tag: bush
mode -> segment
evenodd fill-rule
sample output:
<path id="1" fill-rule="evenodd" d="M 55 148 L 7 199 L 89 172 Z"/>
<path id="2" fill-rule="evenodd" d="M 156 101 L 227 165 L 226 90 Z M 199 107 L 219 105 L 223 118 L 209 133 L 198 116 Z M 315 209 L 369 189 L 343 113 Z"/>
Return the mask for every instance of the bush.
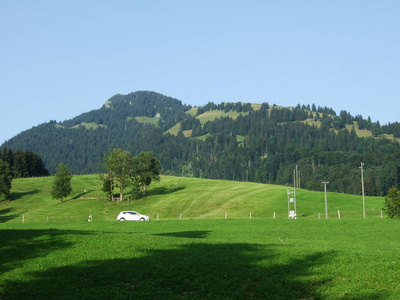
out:
<path id="1" fill-rule="evenodd" d="M 385 198 L 384 209 L 384 211 L 388 214 L 389 218 L 393 218 L 400 217 L 400 192 L 396 189 L 398 188 L 393 188 L 389 190 L 388 194 Z"/>

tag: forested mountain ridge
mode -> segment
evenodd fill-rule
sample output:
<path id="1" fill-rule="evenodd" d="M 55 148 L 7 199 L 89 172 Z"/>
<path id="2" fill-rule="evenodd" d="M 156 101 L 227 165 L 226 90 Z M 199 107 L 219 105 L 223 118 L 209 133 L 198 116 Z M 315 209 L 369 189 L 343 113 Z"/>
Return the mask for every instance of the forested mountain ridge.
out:
<path id="1" fill-rule="evenodd" d="M 305 105 L 288 108 L 268 104 L 230 103 L 215 104 L 211 102 L 203 107 L 191 107 L 176 99 L 153 92 L 140 91 L 126 95 L 114 95 L 99 109 L 88 112 L 63 122 L 50 121 L 23 132 L 2 145 L 12 149 L 26 149 L 39 154 L 51 173 L 60 162 L 69 166 L 74 174 L 100 172 L 104 154 L 114 148 L 130 150 L 134 156 L 143 151 L 153 151 L 161 162 L 164 174 L 221 179 L 288 184 L 293 183 L 293 170 L 297 164 L 301 177 L 301 187 L 316 190 L 321 190 L 321 181 L 330 181 L 329 190 L 356 194 L 361 192 L 359 164 L 365 162 L 365 186 L 367 195 L 384 195 L 389 188 L 400 184 L 400 144 L 396 141 L 400 136 L 400 126 L 398 122 L 382 126 L 358 115 L 354 116 L 343 110 L 338 116 L 331 108 Z"/>
<path id="2" fill-rule="evenodd" d="M 129 122 L 132 118 L 139 117 L 147 117 L 151 118 L 155 117 L 159 119 L 158 125 L 164 128 L 170 128 L 185 117 L 185 112 L 192 107 L 183 105 L 181 101 L 153 92 L 137 92 L 126 95 L 118 94 L 112 97 L 99 109 L 84 113 L 70 120 L 64 121 L 59 125 L 69 128 L 85 123 L 89 123 L 106 126 L 115 127 L 125 127 L 125 123 Z"/>

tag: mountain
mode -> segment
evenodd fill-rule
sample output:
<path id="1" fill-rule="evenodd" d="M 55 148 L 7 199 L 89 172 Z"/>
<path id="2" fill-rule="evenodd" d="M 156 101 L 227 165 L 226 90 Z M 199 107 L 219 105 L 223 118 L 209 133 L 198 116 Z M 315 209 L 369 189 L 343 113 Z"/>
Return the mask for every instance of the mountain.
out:
<path id="1" fill-rule="evenodd" d="M 25 149 L 38 153 L 51 173 L 60 162 L 68 165 L 74 174 L 85 174 L 102 172 L 103 157 L 106 152 L 116 148 L 128 149 L 134 156 L 143 151 L 153 151 L 161 162 L 164 175 L 175 175 L 292 185 L 296 166 L 299 174 L 297 184 L 307 189 L 322 190 L 321 181 L 329 181 L 329 191 L 361 194 L 360 163 L 365 162 L 365 186 L 367 195 L 384 195 L 391 186 L 400 186 L 400 124 L 396 122 L 383 126 L 342 110 L 338 116 L 331 108 L 311 106 L 281 107 L 276 105 L 241 103 L 209 103 L 203 107 L 192 107 L 184 104 L 179 100 L 153 92 L 141 91 L 123 95 L 118 94 L 112 97 L 99 109 L 84 113 L 70 120 L 59 122 L 51 121 L 21 133 L 2 145 L 11 149 Z"/>

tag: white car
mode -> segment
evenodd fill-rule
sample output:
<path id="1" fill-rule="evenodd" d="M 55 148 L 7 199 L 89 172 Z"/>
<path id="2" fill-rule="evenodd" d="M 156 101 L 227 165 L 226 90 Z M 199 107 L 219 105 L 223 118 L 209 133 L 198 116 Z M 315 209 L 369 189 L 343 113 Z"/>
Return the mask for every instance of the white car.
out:
<path id="1" fill-rule="evenodd" d="M 139 213 L 134 211 L 122 211 L 124 212 L 120 212 L 117 218 L 118 221 L 150 221 L 150 217 Z"/>

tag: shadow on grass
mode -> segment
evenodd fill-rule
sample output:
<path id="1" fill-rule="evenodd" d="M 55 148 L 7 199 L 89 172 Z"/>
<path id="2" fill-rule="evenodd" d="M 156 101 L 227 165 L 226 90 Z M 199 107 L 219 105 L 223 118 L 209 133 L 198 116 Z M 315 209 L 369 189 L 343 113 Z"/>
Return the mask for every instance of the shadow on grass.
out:
<path id="1" fill-rule="evenodd" d="M 92 233 L 85 231 L 61 230 L 52 229 L 44 230 L 10 230 L 0 230 L 0 274 L 9 270 L 23 266 L 26 261 L 33 258 L 45 256 L 54 251 L 72 246 L 72 242 L 65 242 L 64 235 L 73 234 L 87 235 Z M 0 291 L 0 300 L 2 295 Z"/>
<path id="2" fill-rule="evenodd" d="M 11 192 L 10 195 L 9 200 L 12 201 L 17 200 L 23 197 L 23 196 L 27 196 L 34 195 L 40 192 L 42 190 L 36 189 L 35 190 L 24 192 Z"/>
<path id="3" fill-rule="evenodd" d="M 183 238 L 206 238 L 211 231 L 182 231 L 180 232 L 172 232 L 168 233 L 154 234 L 157 236 L 167 236 Z"/>
<path id="4" fill-rule="evenodd" d="M 147 191 L 146 192 L 146 196 L 157 195 L 164 195 L 171 194 L 178 191 L 185 189 L 185 187 L 183 186 L 177 186 L 172 188 L 160 187 L 154 188 Z"/>
<path id="5" fill-rule="evenodd" d="M 11 215 L 1 216 L 0 217 L 0 223 L 4 223 L 12 220 L 18 218 L 22 217 L 21 216 L 20 214 L 9 214 Z"/>
<path id="6" fill-rule="evenodd" d="M 4 223 L 14 219 L 16 218 L 20 218 L 22 216 L 19 214 L 9 214 L 15 209 L 13 208 L 8 208 L 0 210 L 0 223 Z"/>
<path id="7" fill-rule="evenodd" d="M 86 190 L 82 192 L 67 200 L 75 200 L 80 198 L 81 197 L 82 197 L 92 191 L 89 190 Z"/>
<path id="8" fill-rule="evenodd" d="M 8 214 L 14 210 L 14 208 L 8 208 L 0 210 L 0 215 Z"/>
<path id="9" fill-rule="evenodd" d="M 325 275 L 315 274 L 313 270 L 315 266 L 325 264 L 335 257 L 335 252 L 320 252 L 286 260 L 281 257 L 280 251 L 283 247 L 249 244 L 210 244 L 192 243 L 172 249 L 152 249 L 147 251 L 145 256 L 134 258 L 125 258 L 83 261 L 79 264 L 38 271 L 30 274 L 31 281 L 7 281 L 0 296 L 6 299 L 166 299 L 319 299 L 323 297 L 317 292 L 320 286 L 328 283 L 333 279 Z M 341 299 L 380 299 L 380 294 L 345 298 Z M 63 247 L 62 243 L 57 243 L 51 250 Z M 46 250 L 40 246 L 35 252 Z M 133 250 L 131 256 L 136 256 Z"/>

